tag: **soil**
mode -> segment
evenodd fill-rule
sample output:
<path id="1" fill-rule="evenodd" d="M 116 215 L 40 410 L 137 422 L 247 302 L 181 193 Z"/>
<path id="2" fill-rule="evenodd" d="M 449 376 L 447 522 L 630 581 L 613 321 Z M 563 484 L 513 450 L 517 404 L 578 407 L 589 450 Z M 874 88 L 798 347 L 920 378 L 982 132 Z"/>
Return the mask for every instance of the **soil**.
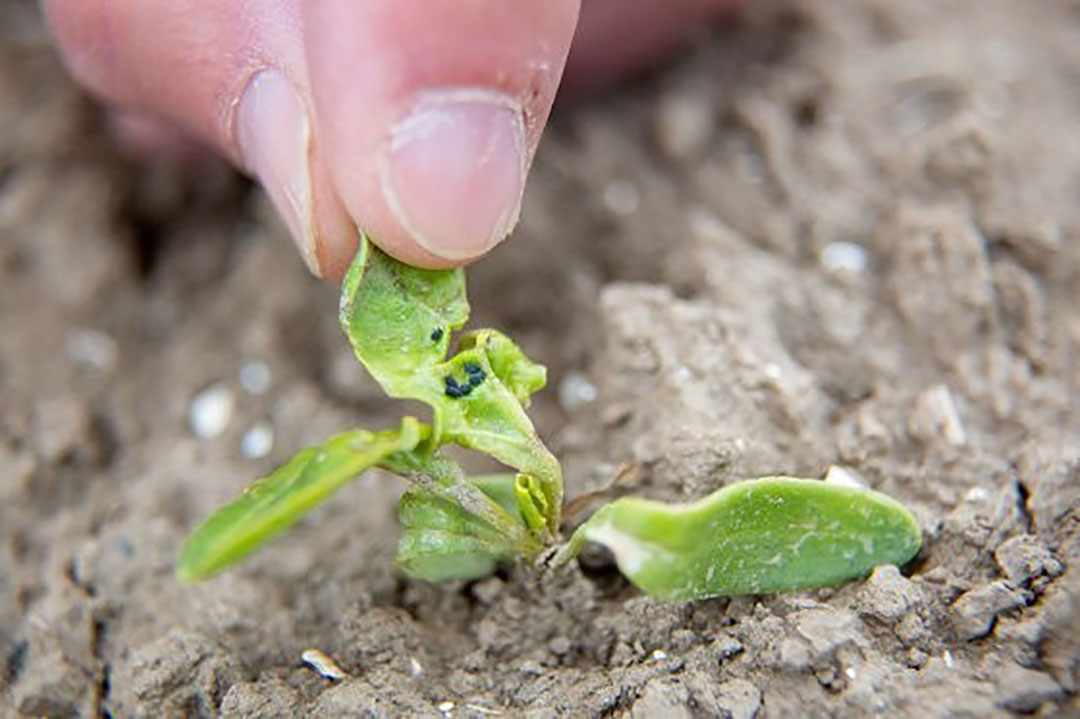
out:
<path id="1" fill-rule="evenodd" d="M 757 2 L 737 24 L 707 36 L 675 62 L 610 96 L 560 107 L 537 160 L 517 236 L 470 272 L 475 323 L 506 329 L 551 370 L 552 385 L 535 406 L 538 426 L 565 463 L 569 496 L 606 487 L 624 464 L 636 468 L 615 490 L 671 499 L 693 499 L 738 478 L 777 473 L 855 478 L 912 506 L 926 541 L 915 562 L 835 589 L 669 605 L 639 595 L 598 551 L 564 572 L 539 576 L 519 567 L 482 582 L 433 586 L 404 579 L 394 571 L 396 482 L 377 473 L 363 477 L 248 564 L 207 583 L 185 587 L 172 576 L 176 551 L 193 524 L 294 451 L 344 428 L 391 426 L 399 412 L 360 372 L 335 324 L 336 290 L 309 277 L 261 194 L 226 170 L 129 162 L 110 143 L 102 114 L 65 79 L 32 2 L 0 7 L 0 715 L 29 717 L 300 716 L 931 717 L 1080 716 L 1080 5 L 1074 0 L 1019 3 L 1008 0 Z M 327 679 L 300 659 L 311 648 L 334 658 L 345 677 Z"/>

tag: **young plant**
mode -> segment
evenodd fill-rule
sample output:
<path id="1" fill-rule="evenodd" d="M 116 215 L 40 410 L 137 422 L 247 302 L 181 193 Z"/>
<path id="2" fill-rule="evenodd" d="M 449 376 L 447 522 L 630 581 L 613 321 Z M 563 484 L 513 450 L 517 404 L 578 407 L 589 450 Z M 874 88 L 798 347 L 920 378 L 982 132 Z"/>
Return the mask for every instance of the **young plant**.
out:
<path id="1" fill-rule="evenodd" d="M 904 564 L 919 550 L 921 533 L 910 511 L 883 494 L 810 480 L 773 476 L 734 484 L 692 504 L 675 505 L 628 497 L 603 506 L 564 543 L 559 543 L 563 482 L 559 463 L 539 439 L 525 411 L 532 393 L 545 386 L 546 368 L 530 361 L 508 337 L 490 328 L 461 334 L 455 354 L 448 356 L 452 333 L 463 328 L 469 313 L 463 270 L 424 271 L 395 261 L 362 237 L 359 250 L 343 286 L 339 319 L 360 361 L 391 397 L 419 400 L 432 407 L 431 425 L 407 417 L 397 431 L 348 431 L 303 451 L 210 517 L 186 541 L 177 572 L 185 581 L 207 578 L 244 558 L 368 468 L 378 467 L 403 477 L 409 484 L 398 509 L 402 529 L 396 561 L 405 574 L 429 581 L 481 578 L 509 561 L 562 565 L 577 555 L 588 540 L 610 548 L 621 571 L 645 593 L 673 600 L 691 600 L 723 595 L 771 592 L 835 584 L 865 575 L 878 563 Z M 484 452 L 516 472 L 471 478 L 440 450 L 450 444 Z"/>

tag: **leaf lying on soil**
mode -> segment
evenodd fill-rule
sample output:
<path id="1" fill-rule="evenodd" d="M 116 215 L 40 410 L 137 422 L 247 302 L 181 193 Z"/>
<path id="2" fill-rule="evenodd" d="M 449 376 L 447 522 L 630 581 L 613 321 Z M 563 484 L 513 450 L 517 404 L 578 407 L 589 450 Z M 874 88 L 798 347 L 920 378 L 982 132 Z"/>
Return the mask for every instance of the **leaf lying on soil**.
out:
<path id="1" fill-rule="evenodd" d="M 904 564 L 916 554 L 922 541 L 919 528 L 911 512 L 890 497 L 874 491 L 840 486 L 815 480 L 775 477 L 739 482 L 691 504 L 672 505 L 639 498 L 625 497 L 601 508 L 577 530 L 556 564 L 575 554 L 587 538 L 612 550 L 620 570 L 637 586 L 653 596 L 676 600 L 694 600 L 717 596 L 776 592 L 838 584 L 867 575 L 876 564 Z"/>

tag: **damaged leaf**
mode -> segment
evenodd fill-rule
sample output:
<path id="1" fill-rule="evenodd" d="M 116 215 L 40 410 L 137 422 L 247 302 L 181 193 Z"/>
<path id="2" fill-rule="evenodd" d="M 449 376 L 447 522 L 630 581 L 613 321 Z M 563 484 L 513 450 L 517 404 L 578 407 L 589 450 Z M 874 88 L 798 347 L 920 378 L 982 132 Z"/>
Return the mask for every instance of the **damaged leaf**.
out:
<path id="1" fill-rule="evenodd" d="M 400 263 L 364 239 L 343 286 L 339 320 L 360 361 L 391 397 L 418 400 L 432 407 L 430 426 L 408 417 L 397 432 L 351 431 L 304 451 L 214 515 L 188 538 L 178 571 L 187 580 L 206 578 L 247 556 L 364 470 L 377 465 L 410 483 L 398 508 L 402 528 L 396 560 L 403 573 L 429 581 L 476 579 L 490 574 L 498 565 L 520 560 L 536 562 L 558 544 L 563 498 L 561 466 L 536 433 L 526 411 L 532 394 L 546 385 L 546 368 L 529 360 L 511 339 L 497 330 L 481 329 L 462 334 L 451 356 L 453 336 L 470 315 L 462 270 L 421 270 Z M 645 592 L 664 599 L 689 600 L 723 595 L 774 592 L 840 583 L 866 574 L 879 563 L 905 563 L 919 550 L 920 531 L 909 511 L 883 494 L 810 480 L 775 477 L 735 484 L 692 504 L 674 505 L 626 497 L 601 508 L 553 555 L 552 564 L 566 564 L 590 540 L 609 547 L 623 573 Z M 515 472 L 471 478 L 441 448 L 450 444 L 483 452 Z"/>
<path id="2" fill-rule="evenodd" d="M 530 361 L 508 337 L 494 330 L 483 329 L 463 334 L 457 354 L 447 360 L 451 330 L 459 329 L 468 318 L 469 309 L 465 294 L 464 274 L 460 269 L 435 271 L 412 268 L 386 255 L 365 238 L 344 282 L 340 315 L 341 323 L 359 359 L 391 397 L 419 400 L 433 407 L 433 446 L 452 443 L 490 455 L 504 464 L 535 478 L 546 500 L 544 527 L 552 538 L 557 532 L 563 498 L 561 468 L 537 435 L 525 411 L 530 395 L 546 384 L 546 369 Z"/>
<path id="3" fill-rule="evenodd" d="M 922 538 L 912 513 L 893 499 L 871 490 L 846 487 L 815 480 L 775 477 L 738 482 L 692 504 L 669 504 L 633 497 L 623 498 L 601 508 L 580 527 L 555 562 L 559 564 L 578 552 L 586 539 L 611 549 L 621 572 L 647 594 L 671 600 L 692 600 L 720 596 L 778 592 L 832 585 L 865 576 L 878 564 L 904 564 L 917 553 Z"/>
<path id="4" fill-rule="evenodd" d="M 289 527 L 349 481 L 391 454 L 414 449 L 420 437 L 419 423 L 407 417 L 400 431 L 372 433 L 360 429 L 339 434 L 321 445 L 303 450 L 271 474 L 251 484 L 240 497 L 219 510 L 189 536 L 183 548 L 178 569 L 179 576 L 186 581 L 204 579 L 247 557 L 252 551 Z"/>

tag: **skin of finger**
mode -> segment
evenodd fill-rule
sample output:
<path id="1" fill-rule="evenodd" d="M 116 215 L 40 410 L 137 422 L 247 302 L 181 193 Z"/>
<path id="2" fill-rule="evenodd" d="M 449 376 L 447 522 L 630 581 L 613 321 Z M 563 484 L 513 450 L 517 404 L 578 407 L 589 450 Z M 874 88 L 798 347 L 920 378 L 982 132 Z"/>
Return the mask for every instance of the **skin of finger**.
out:
<path id="1" fill-rule="evenodd" d="M 232 126 L 236 103 L 253 74 L 270 66 L 283 71 L 309 103 L 306 58 L 300 38 L 304 8 L 323 18 L 330 31 L 315 31 L 304 37 L 309 48 L 323 48 L 329 69 L 355 68 L 361 54 L 368 77 L 386 82 L 368 82 L 368 92 L 345 72 L 343 82 L 324 82 L 330 95 L 354 99 L 339 110 L 336 99 L 329 102 L 330 113 L 345 112 L 332 124 L 360 126 L 382 139 L 399 110 L 386 103 L 400 103 L 417 90 L 443 86 L 493 87 L 518 97 L 525 110 L 530 154 L 535 148 L 558 83 L 577 13 L 577 1 L 553 3 L 531 0 L 532 10 L 495 2 L 390 2 L 300 3 L 281 0 L 248 0 L 234 3 L 217 0 L 184 0 L 168 3 L 116 0 L 88 3 L 46 0 L 45 9 L 63 54 L 75 77 L 104 101 L 124 109 L 156 116 L 211 144 L 243 167 Z M 339 197 L 340 175 L 360 179 L 376 160 L 348 150 L 343 154 L 331 139 L 329 152 L 324 151 L 318 103 L 310 103 L 316 130 L 310 156 L 317 271 L 333 279 L 341 276 L 355 245 L 355 229 Z M 374 216 L 377 234 L 392 251 L 418 264 L 444 265 L 411 243 L 369 181 L 368 190 L 352 203 L 352 217 Z M 352 139 L 341 144 L 349 148 L 358 144 Z M 326 157 L 342 158 L 327 164 Z"/>
<path id="2" fill-rule="evenodd" d="M 577 0 L 505 4 L 494 1 L 421 0 L 316 0 L 304 6 L 289 0 L 178 0 L 168 3 L 121 0 L 75 3 L 65 0 L 44 0 L 45 11 L 63 54 L 75 77 L 108 103 L 166 120 L 219 149 L 243 167 L 231 126 L 236 103 L 254 72 L 273 66 L 285 72 L 315 112 L 319 108 L 308 93 L 307 57 L 320 61 L 318 86 L 331 109 L 329 157 L 342 159 L 329 163 L 317 130 L 310 158 L 318 271 L 329 278 L 341 277 L 355 244 L 355 229 L 336 188 L 342 177 L 353 215 L 365 219 L 392 252 L 409 261 L 430 266 L 446 265 L 409 242 L 372 184 L 377 173 L 367 171 L 386 127 L 414 91 L 428 87 L 494 87 L 518 99 L 525 111 L 530 158 L 547 117 L 576 17 Z M 601 75 L 672 40 L 691 15 L 707 15 L 738 0 L 675 0 L 680 8 L 657 13 L 650 0 L 587 0 L 574 59 L 586 78 Z M 303 11 L 322 20 L 329 31 L 302 33 Z M 355 68 L 368 79 L 355 94 L 352 87 Z M 335 102 L 347 98 L 340 114 Z"/>
<path id="3" fill-rule="evenodd" d="M 357 237 L 357 225 L 349 215 L 338 194 L 324 153 L 320 151 L 319 138 L 316 137 L 309 165 L 312 184 L 312 193 L 315 246 L 313 250 L 316 274 L 325 279 L 338 283 L 344 276 L 356 251 Z"/>
<path id="4" fill-rule="evenodd" d="M 415 244 L 387 204 L 379 184 L 379 164 L 389 142 L 393 124 L 406 115 L 420 94 L 462 88 L 490 90 L 508 96 L 523 109 L 528 160 L 532 157 L 549 114 L 577 20 L 578 0 L 371 0 L 313 0 L 305 5 L 305 45 L 315 107 L 316 127 L 338 194 L 351 216 L 390 254 L 405 262 L 428 267 L 444 267 L 454 264 L 433 256 Z M 351 248 L 328 248 L 329 256 L 346 255 Z"/>
<path id="5" fill-rule="evenodd" d="M 149 112 L 222 151 L 241 165 L 233 140 L 231 126 L 235 105 L 253 72 L 270 65 L 286 68 L 299 85 L 306 84 L 304 58 L 300 48 L 297 14 L 283 0 L 249 0 L 233 3 L 216 0 L 179 0 L 167 3 L 138 0 L 106 0 L 78 3 L 62 0 L 45 0 L 46 16 L 72 74 L 101 99 L 124 110 Z"/>

